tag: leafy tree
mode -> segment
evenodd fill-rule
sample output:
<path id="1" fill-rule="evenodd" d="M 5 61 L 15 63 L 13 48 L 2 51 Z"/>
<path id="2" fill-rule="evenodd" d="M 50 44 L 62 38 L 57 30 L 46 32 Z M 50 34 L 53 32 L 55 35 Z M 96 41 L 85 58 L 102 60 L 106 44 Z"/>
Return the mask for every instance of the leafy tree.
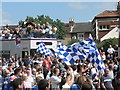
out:
<path id="1" fill-rule="evenodd" d="M 98 48 L 103 47 L 104 47 L 105 51 L 109 46 L 110 45 L 114 46 L 114 45 L 118 44 L 118 39 L 116 38 L 109 38 L 111 39 L 107 39 L 103 41 L 96 44 Z"/>
<path id="2" fill-rule="evenodd" d="M 68 41 L 68 45 L 72 45 L 73 43 L 80 42 L 80 40 L 78 39 L 70 39 L 72 40 Z"/>

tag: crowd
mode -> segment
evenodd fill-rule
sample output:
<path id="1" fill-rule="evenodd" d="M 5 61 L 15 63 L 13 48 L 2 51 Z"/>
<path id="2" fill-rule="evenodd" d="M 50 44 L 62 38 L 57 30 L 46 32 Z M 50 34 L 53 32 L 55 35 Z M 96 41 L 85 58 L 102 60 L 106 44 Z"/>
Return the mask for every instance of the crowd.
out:
<path id="1" fill-rule="evenodd" d="M 24 25 L 17 25 L 17 27 L 13 28 L 10 27 L 12 26 L 7 25 L 3 27 L 0 28 L 0 39 L 15 39 L 17 37 L 27 38 L 27 37 L 42 38 L 54 38 L 55 32 L 56 34 L 57 28 L 53 26 L 51 26 L 47 21 L 45 25 L 44 23 L 43 25 L 39 23 L 40 24 L 36 24 L 33 22 L 26 21 L 28 22 L 24 22 Z"/>
<path id="2" fill-rule="evenodd" d="M 16 57 L 12 56 L 8 59 L 4 58 L 0 58 L 1 69 L 0 84 L 2 90 L 17 90 L 21 89 L 39 90 L 114 90 L 119 90 L 120 88 L 120 57 L 116 57 L 117 52 L 110 44 L 110 46 L 107 50 L 107 57 L 106 54 L 104 53 L 106 53 L 103 48 L 99 49 L 101 56 L 105 55 L 106 57 L 103 61 L 104 61 L 105 67 L 104 73 L 103 75 L 100 71 L 96 76 L 97 70 L 97 68 L 89 61 L 91 60 L 77 60 L 74 64 L 69 66 L 61 59 L 49 56 L 50 55 L 44 56 L 40 56 L 36 54 L 32 57 L 28 57 L 24 59 L 20 57 L 18 58 L 14 58 Z"/>

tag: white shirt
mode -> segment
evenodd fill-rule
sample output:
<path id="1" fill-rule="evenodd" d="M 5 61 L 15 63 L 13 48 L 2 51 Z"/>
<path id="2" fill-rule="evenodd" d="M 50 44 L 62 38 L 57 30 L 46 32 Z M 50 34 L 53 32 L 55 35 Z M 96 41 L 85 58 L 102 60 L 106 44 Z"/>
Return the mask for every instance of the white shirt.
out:
<path id="1" fill-rule="evenodd" d="M 106 55 L 102 55 L 102 59 L 105 60 L 106 60 Z"/>
<path id="2" fill-rule="evenodd" d="M 107 52 L 111 54 L 113 54 L 115 52 L 114 48 L 108 48 Z"/>
<path id="3" fill-rule="evenodd" d="M 59 87 L 59 83 L 61 82 L 61 78 L 59 76 L 53 75 L 52 76 L 50 79 L 52 83 L 52 88 L 54 88 L 58 89 Z"/>
<path id="4" fill-rule="evenodd" d="M 70 88 L 70 87 L 66 82 L 62 87 L 63 89 L 62 90 L 66 89 L 64 90 L 66 90 Z"/>

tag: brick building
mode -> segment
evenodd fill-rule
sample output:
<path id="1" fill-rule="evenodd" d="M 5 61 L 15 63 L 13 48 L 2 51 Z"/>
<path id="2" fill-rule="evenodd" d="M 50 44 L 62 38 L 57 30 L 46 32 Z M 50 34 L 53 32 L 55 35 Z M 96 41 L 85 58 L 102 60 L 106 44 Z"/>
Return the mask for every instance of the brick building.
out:
<path id="1" fill-rule="evenodd" d="M 69 22 L 70 23 L 65 23 L 65 27 L 67 31 L 67 34 L 65 40 L 61 41 L 65 44 L 67 44 L 69 40 L 70 41 L 72 39 L 77 39 L 81 40 L 88 39 L 89 35 L 90 33 L 91 35 L 92 30 L 92 26 L 91 22 L 85 22 L 81 23 L 83 22 L 79 23 L 75 23 L 74 19 L 70 19 Z"/>
<path id="2" fill-rule="evenodd" d="M 106 10 L 96 16 L 94 18 L 92 22 L 93 28 L 94 33 L 93 34 L 94 39 L 102 41 L 109 38 L 118 38 L 118 33 L 119 29 L 118 31 L 119 21 L 119 17 L 118 10 L 113 10 L 115 11 L 111 10 Z"/>

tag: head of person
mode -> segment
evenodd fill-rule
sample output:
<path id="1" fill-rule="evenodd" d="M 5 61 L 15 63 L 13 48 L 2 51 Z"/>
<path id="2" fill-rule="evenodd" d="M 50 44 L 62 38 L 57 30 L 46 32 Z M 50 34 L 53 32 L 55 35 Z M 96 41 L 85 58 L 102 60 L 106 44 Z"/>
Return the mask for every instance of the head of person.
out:
<path id="1" fill-rule="evenodd" d="M 39 81 L 38 84 L 38 90 L 49 90 L 50 88 L 49 81 L 45 79 L 43 79 Z"/>
<path id="2" fill-rule="evenodd" d="M 18 75 L 19 76 L 22 71 L 22 68 L 16 68 L 14 72 L 14 75 Z"/>
<path id="3" fill-rule="evenodd" d="M 39 81 L 43 79 L 41 76 L 37 76 L 36 79 L 36 83 L 39 84 Z"/>
<path id="4" fill-rule="evenodd" d="M 37 71 L 38 74 L 41 74 L 42 72 L 42 68 L 38 68 Z"/>
<path id="5" fill-rule="evenodd" d="M 7 69 L 6 68 L 3 72 L 3 74 L 6 78 L 10 73 L 11 72 Z"/>
<path id="6" fill-rule="evenodd" d="M 23 88 L 23 82 L 21 78 L 18 78 L 14 79 L 11 83 L 11 84 L 13 88 L 13 90 L 18 90 Z"/>
<path id="7" fill-rule="evenodd" d="M 36 75 L 37 72 L 36 69 L 33 69 L 32 72 L 33 75 Z"/>
<path id="8" fill-rule="evenodd" d="M 104 74 L 107 75 L 109 74 L 109 69 L 107 68 L 104 70 Z"/>
<path id="9" fill-rule="evenodd" d="M 60 74 L 60 70 L 57 68 L 54 69 L 54 74 L 58 76 Z"/>
<path id="10" fill-rule="evenodd" d="M 112 45 L 109 45 L 109 48 L 112 48 Z"/>
<path id="11" fill-rule="evenodd" d="M 49 55 L 47 55 L 46 58 L 46 60 L 50 60 L 51 59 Z"/>

